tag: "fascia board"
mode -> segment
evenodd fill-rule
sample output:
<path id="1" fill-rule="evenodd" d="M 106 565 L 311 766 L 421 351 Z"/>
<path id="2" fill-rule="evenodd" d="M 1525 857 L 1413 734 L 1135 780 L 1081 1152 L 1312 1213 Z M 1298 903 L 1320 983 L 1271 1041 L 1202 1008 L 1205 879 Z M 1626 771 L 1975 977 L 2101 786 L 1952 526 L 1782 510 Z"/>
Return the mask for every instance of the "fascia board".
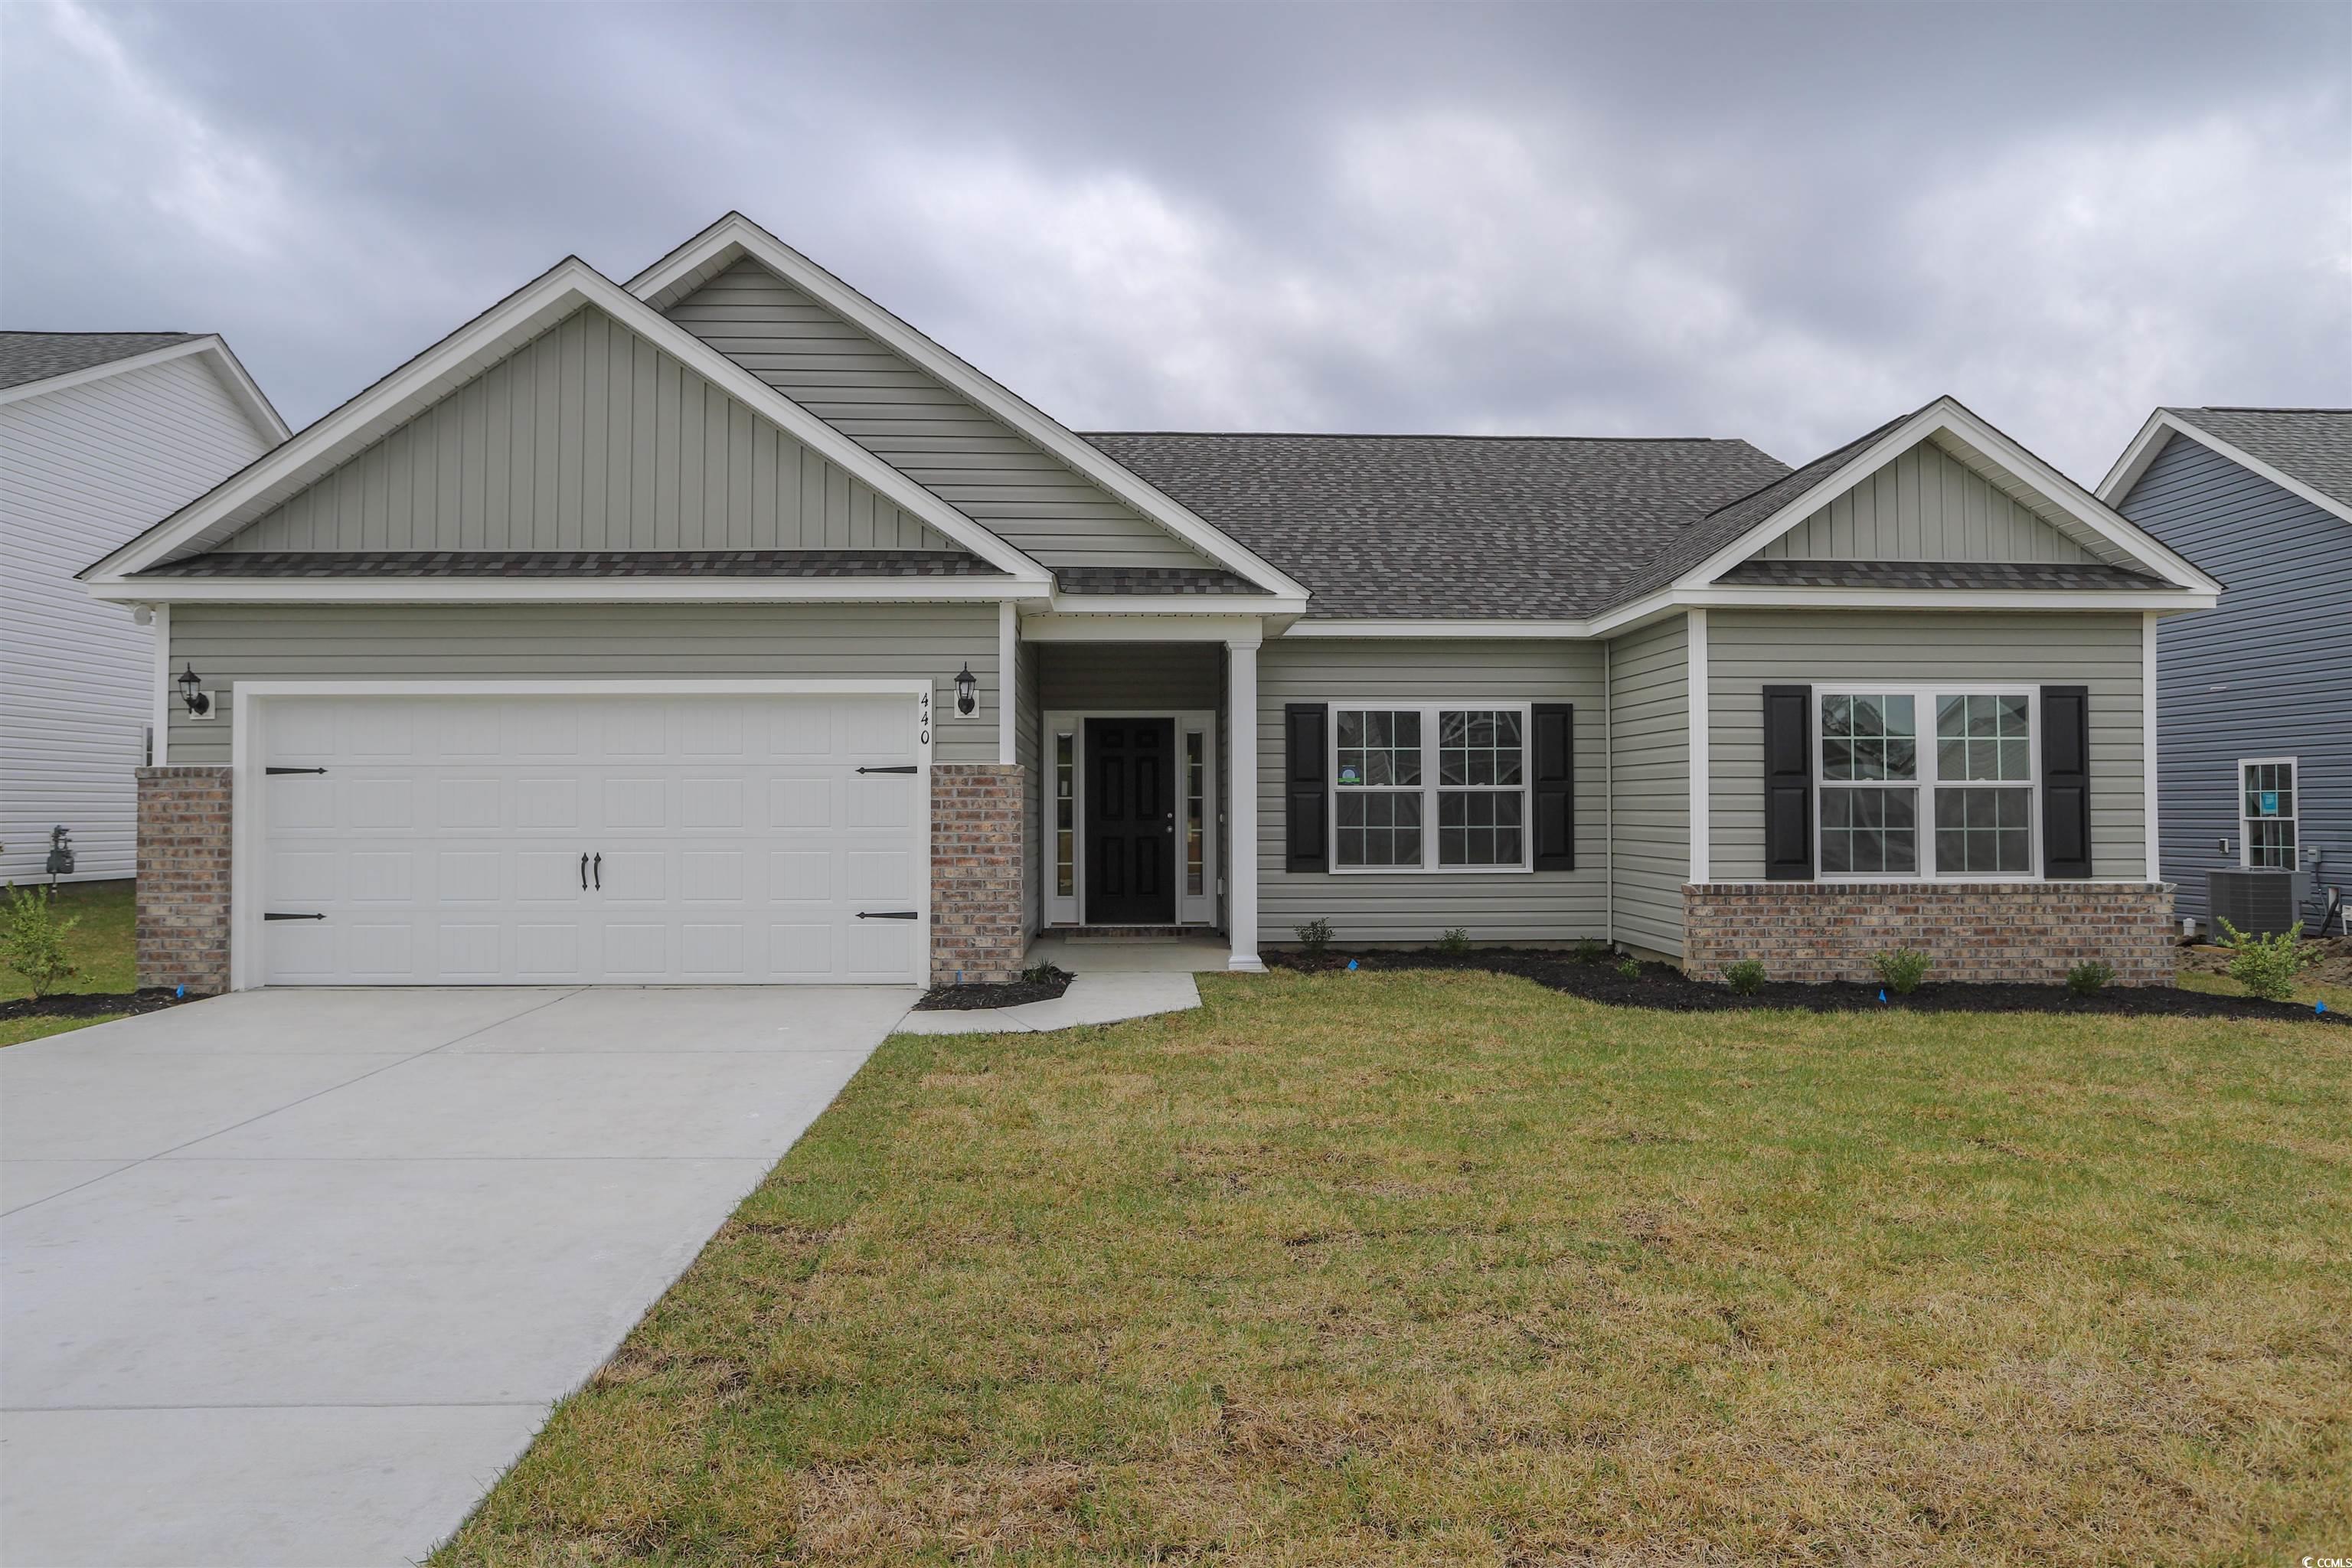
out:
<path id="1" fill-rule="evenodd" d="M 869 578 L 761 579 L 678 576 L 672 577 L 471 578 L 398 577 L 358 579 L 285 578 L 117 578 L 85 584 L 93 598 L 121 604 L 217 603 L 382 603 L 423 604 L 606 603 L 1029 602 L 1043 598 L 1034 588 L 998 577 L 875 580 Z"/>
<path id="2" fill-rule="evenodd" d="M 2191 422 L 2159 409 L 2101 487 L 2101 499 L 2126 494 L 2149 466 L 2163 445 L 2163 438 L 2176 433 L 2208 447 L 2217 455 L 2344 521 L 2352 521 L 2352 509 Z"/>
<path id="3" fill-rule="evenodd" d="M 1043 447 L 1055 458 L 1152 520 L 1191 547 L 1281 597 L 1307 598 L 1308 589 L 1024 400 L 740 214 L 730 214 L 629 281 L 628 290 L 643 300 L 667 299 L 671 290 L 733 249 L 754 259 Z"/>

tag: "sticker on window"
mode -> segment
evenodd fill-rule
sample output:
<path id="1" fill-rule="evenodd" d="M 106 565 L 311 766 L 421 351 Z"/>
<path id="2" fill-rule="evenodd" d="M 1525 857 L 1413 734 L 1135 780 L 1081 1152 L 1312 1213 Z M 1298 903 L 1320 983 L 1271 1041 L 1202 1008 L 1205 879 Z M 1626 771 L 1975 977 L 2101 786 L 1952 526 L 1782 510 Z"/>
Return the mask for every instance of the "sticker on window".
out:
<path id="1" fill-rule="evenodd" d="M 1358 768 L 1352 764 L 1345 764 L 1339 769 L 1339 779 L 1342 784 L 1359 784 L 1361 781 Z"/>

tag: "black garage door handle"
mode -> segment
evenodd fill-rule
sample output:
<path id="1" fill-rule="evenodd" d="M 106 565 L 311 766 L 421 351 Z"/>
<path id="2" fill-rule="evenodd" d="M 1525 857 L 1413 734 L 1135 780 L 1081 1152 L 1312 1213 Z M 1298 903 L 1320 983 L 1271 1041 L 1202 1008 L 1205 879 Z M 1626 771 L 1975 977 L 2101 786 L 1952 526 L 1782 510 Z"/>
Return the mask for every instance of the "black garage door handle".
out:
<path id="1" fill-rule="evenodd" d="M 877 919 L 911 921 L 919 918 L 919 910 L 858 911 L 856 917 L 861 920 Z"/>
<path id="2" fill-rule="evenodd" d="M 890 774 L 916 774 L 919 769 L 914 764 L 895 765 L 859 766 L 856 771 L 860 774 L 878 773 Z"/>
<path id="3" fill-rule="evenodd" d="M 266 775 L 273 776 L 293 774 L 324 774 L 329 771 L 324 767 L 268 766 L 265 768 Z"/>
<path id="4" fill-rule="evenodd" d="M 264 912 L 263 918 L 265 921 L 323 921 L 327 918 L 324 913 L 280 912 Z"/>

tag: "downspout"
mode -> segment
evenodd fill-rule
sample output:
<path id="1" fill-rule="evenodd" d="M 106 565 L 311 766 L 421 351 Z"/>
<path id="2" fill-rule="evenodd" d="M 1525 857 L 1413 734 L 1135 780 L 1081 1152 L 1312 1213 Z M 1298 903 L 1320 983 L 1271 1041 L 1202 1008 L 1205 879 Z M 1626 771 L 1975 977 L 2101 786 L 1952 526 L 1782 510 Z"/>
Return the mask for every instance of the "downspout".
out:
<path id="1" fill-rule="evenodd" d="M 1613 731 L 1613 642 L 1603 638 L 1604 701 L 1603 706 L 1604 753 L 1604 867 L 1605 870 L 1604 910 L 1605 940 L 1612 948 L 1615 943 L 1614 918 Z"/>

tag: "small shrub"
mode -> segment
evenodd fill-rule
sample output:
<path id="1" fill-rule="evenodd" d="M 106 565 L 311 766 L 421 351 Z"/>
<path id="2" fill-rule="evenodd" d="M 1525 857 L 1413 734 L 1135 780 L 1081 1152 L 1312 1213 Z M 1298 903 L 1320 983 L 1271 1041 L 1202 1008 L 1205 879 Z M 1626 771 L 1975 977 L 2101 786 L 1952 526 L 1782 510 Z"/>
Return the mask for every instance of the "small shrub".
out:
<path id="1" fill-rule="evenodd" d="M 1871 962 L 1874 969 L 1887 988 L 1898 994 L 1906 994 L 1916 990 L 1930 967 L 1930 956 L 1924 951 L 1903 944 L 1874 954 Z"/>
<path id="2" fill-rule="evenodd" d="M 0 910 L 0 961 L 25 979 L 34 997 L 47 996 L 79 971 L 68 958 L 64 947 L 64 936 L 79 923 L 79 917 L 58 919 L 50 890 L 9 885 Z"/>
<path id="3" fill-rule="evenodd" d="M 1615 965 L 1616 972 L 1624 978 L 1630 980 L 1638 979 L 1640 974 L 1640 965 L 1633 958 L 1627 957 Z"/>
<path id="4" fill-rule="evenodd" d="M 2088 996 L 2095 994 L 2113 982 L 2115 975 L 2115 969 L 2104 961 L 2089 960 L 2074 964 L 2067 973 L 2066 981 L 2067 990 L 2077 995 Z"/>
<path id="5" fill-rule="evenodd" d="M 1328 921 L 1318 919 L 1297 925 L 1294 929 L 1305 956 L 1311 962 L 1320 962 L 1327 954 L 1333 937 L 1333 930 Z"/>
<path id="6" fill-rule="evenodd" d="M 1440 952 L 1450 956 L 1461 956 L 1468 954 L 1473 950 L 1468 930 L 1464 927 L 1455 927 L 1444 931 L 1437 944 Z"/>
<path id="7" fill-rule="evenodd" d="M 1573 956 L 1578 963 L 1588 964 L 1597 964 L 1607 961 L 1611 952 L 1609 944 L 1599 940 L 1587 938 L 1576 942 L 1573 949 Z"/>
<path id="8" fill-rule="evenodd" d="M 1726 983 L 1733 993 L 1742 995 L 1752 995 L 1759 992 L 1766 978 L 1765 969 L 1760 962 L 1752 959 L 1740 961 L 1727 966 L 1723 972 Z"/>
<path id="9" fill-rule="evenodd" d="M 2220 945 L 2232 954 L 2226 972 L 2240 983 L 2250 995 L 2273 1001 L 2288 1001 L 2303 971 L 2320 962 L 2322 955 L 2316 945 L 2301 941 L 2302 923 L 2299 920 L 2285 931 L 2268 936 L 2257 936 L 2241 932 L 2225 919 L 2218 921 L 2227 937 Z"/>
<path id="10" fill-rule="evenodd" d="M 1024 970 L 1021 975 L 1022 982 L 1029 984 L 1042 986 L 1053 984 L 1060 975 L 1060 972 L 1050 962 L 1041 962 Z"/>

